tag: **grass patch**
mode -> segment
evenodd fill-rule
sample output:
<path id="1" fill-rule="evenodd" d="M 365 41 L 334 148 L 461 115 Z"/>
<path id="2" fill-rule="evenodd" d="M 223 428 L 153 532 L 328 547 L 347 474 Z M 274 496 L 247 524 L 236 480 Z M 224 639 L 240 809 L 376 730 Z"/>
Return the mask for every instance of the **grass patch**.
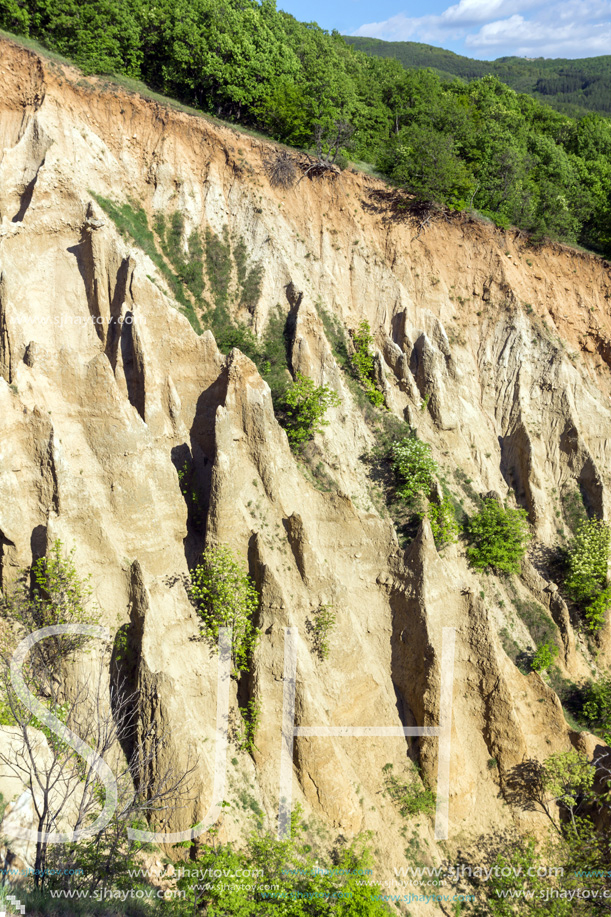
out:
<path id="1" fill-rule="evenodd" d="M 546 644 L 553 644 L 560 648 L 562 644 L 560 638 L 558 628 L 542 605 L 533 600 L 521 600 L 516 591 L 512 588 L 512 603 L 519 617 L 527 628 L 535 645 Z"/>
<path id="2" fill-rule="evenodd" d="M 130 201 L 119 204 L 92 192 L 94 198 L 102 209 L 113 221 L 120 235 L 124 238 L 130 238 L 151 260 L 165 279 L 175 299 L 197 333 L 201 333 L 202 329 L 192 303 L 186 293 L 180 279 L 169 266 L 157 246 L 154 233 L 149 226 L 146 213 L 142 207 L 134 202 Z"/>
<path id="3" fill-rule="evenodd" d="M 469 499 L 479 508 L 483 508 L 483 500 L 479 494 L 475 490 L 472 486 L 472 479 L 460 468 L 458 467 L 454 469 L 454 476 L 458 484 Z"/>
<path id="4" fill-rule="evenodd" d="M 588 516 L 584 504 L 582 495 L 578 487 L 565 487 L 562 491 L 560 497 L 564 519 L 571 532 L 575 532 L 581 523 L 588 521 Z"/>

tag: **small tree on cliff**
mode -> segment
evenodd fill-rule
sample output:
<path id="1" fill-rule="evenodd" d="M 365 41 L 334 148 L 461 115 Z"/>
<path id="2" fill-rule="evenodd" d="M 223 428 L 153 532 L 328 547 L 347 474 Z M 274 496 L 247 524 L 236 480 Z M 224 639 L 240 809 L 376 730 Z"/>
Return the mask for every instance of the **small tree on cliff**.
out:
<path id="1" fill-rule="evenodd" d="M 520 573 L 520 561 L 524 556 L 531 537 L 525 510 L 506 508 L 493 497 L 485 499 L 483 509 L 472 517 L 468 524 L 468 535 L 470 542 L 467 552 L 470 563 L 477 569 L 486 570 L 491 568 L 508 573 Z"/>
<path id="2" fill-rule="evenodd" d="M 29 647 L 23 641 L 40 629 L 59 625 L 90 626 L 98 619 L 98 610 L 91 604 L 89 586 L 77 574 L 72 554 L 65 555 L 60 541 L 53 543 L 46 557 L 38 560 L 2 598 L 3 624 L 0 651 L 0 696 L 4 723 L 14 726 L 10 740 L 0 747 L 0 761 L 30 792 L 37 836 L 33 879 L 38 888 L 69 881 L 93 892 L 101 882 L 118 882 L 138 845 L 127 837 L 127 827 L 142 827 L 155 812 L 167 816 L 184 804 L 192 768 L 160 767 L 167 740 L 152 719 L 147 727 L 140 722 L 137 694 L 126 691 L 126 685 L 109 679 L 110 659 L 109 650 L 92 654 L 85 677 L 80 673 L 67 684 L 66 677 L 93 634 L 72 633 L 47 635 Z M 77 842 L 70 842 L 76 833 L 91 831 L 108 804 L 112 812 L 99 829 Z M 81 866 L 80 879 L 66 873 L 69 867 Z M 52 835 L 63 834 L 68 842 L 58 847 Z M 61 859 L 60 873 L 52 867 Z"/>
<path id="3" fill-rule="evenodd" d="M 254 583 L 235 558 L 230 548 L 223 544 L 205 549 L 200 563 L 191 573 L 189 595 L 200 617 L 202 630 L 207 638 L 216 645 L 221 627 L 232 627 L 232 659 L 234 674 L 248 669 L 258 636 L 253 618 L 259 608 L 259 596 Z"/>

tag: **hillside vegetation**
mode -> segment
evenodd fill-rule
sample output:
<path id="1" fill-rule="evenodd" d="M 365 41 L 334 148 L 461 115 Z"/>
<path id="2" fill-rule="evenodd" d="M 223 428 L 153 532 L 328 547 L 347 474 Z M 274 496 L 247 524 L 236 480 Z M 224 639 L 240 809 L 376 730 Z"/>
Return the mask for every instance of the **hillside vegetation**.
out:
<path id="1" fill-rule="evenodd" d="M 217 116 L 258 129 L 287 144 L 328 154 L 340 164 L 344 154 L 375 165 L 388 179 L 426 201 L 435 201 L 456 209 L 473 208 L 504 226 L 513 224 L 534 234 L 581 244 L 605 254 L 611 253 L 611 121 L 593 113 L 575 121 L 526 95 L 518 94 L 490 75 L 465 83 L 444 81 L 432 71 L 405 70 L 397 60 L 370 57 L 349 47 L 338 33 L 329 34 L 314 24 L 305 24 L 276 9 L 274 0 L 158 0 L 99 0 L 84 5 L 72 0 L 0 0 L 0 28 L 41 40 L 48 47 L 72 58 L 85 72 L 114 72 L 142 79 L 152 87 Z"/>
<path id="2" fill-rule="evenodd" d="M 356 49 L 377 57 L 397 59 L 405 68 L 431 68 L 446 78 L 459 78 L 468 81 L 490 75 L 495 76 L 518 92 L 525 92 L 567 114 L 582 115 L 589 111 L 611 114 L 611 55 L 574 60 L 537 58 L 503 57 L 493 61 L 471 59 L 448 50 L 417 42 L 390 42 L 368 37 L 345 36 L 345 40 Z"/>

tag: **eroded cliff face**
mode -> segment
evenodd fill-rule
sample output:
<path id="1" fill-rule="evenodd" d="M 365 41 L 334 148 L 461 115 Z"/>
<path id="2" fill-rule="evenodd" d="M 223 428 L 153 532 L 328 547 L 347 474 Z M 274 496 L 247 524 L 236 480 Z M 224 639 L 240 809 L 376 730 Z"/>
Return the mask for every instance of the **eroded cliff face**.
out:
<path id="1" fill-rule="evenodd" d="M 521 647 L 530 642 L 504 581 L 475 576 L 460 545 L 437 551 L 427 522 L 404 552 L 365 461 L 377 438 L 336 360 L 321 319 L 331 313 L 349 331 L 366 318 L 374 333 L 388 406 L 430 444 L 450 486 L 469 510 L 473 493 L 514 491 L 536 531 L 539 557 L 566 526 L 560 496 L 578 489 L 590 510 L 609 517 L 611 360 L 610 269 L 601 259 L 559 247 L 529 248 L 521 237 L 463 218 L 439 219 L 423 229 L 400 216 L 380 182 L 358 173 L 303 181 L 287 192 L 270 187 L 265 167 L 272 145 L 52 64 L 5 40 L 0 45 L 0 578 L 5 584 L 57 537 L 75 550 L 78 568 L 91 574 L 96 598 L 112 630 L 130 622 L 134 682 L 140 688 L 142 713 L 171 730 L 173 759 L 197 758 L 198 801 L 175 828 L 195 823 L 210 806 L 215 742 L 217 657 L 197 637 L 197 618 L 184 589 L 184 575 L 203 544 L 202 533 L 190 531 L 176 464 L 187 455 L 205 503 L 207 542 L 229 544 L 247 565 L 261 592 L 259 643 L 251 673 L 231 699 L 232 717 L 248 698 L 261 704 L 262 717 L 252 756 L 232 748 L 227 797 L 236 804 L 220 819 L 222 838 L 239 838 L 245 822 L 244 792 L 261 806 L 273 826 L 278 804 L 285 628 L 298 627 L 297 726 L 437 726 L 439 721 L 442 629 L 456 628 L 448 843 L 466 845 L 502 827 L 538 827 L 540 816 L 507 806 L 502 795 L 514 766 L 589 741 L 571 734 L 557 697 L 538 674 L 522 675 L 506 653 L 501 634 L 509 632 Z M 210 330 L 198 336 L 178 307 L 157 265 L 123 237 L 92 195 L 143 206 L 152 225 L 156 213 L 183 212 L 187 230 L 240 239 L 263 274 L 256 304 L 230 303 L 235 319 L 249 319 L 260 336 L 275 308 L 292 317 L 292 368 L 334 388 L 342 400 L 312 449 L 318 477 L 296 460 L 274 415 L 270 391 L 255 367 L 238 349 L 223 357 Z M 400 773 L 408 750 L 435 783 L 439 750 L 438 738 L 298 737 L 294 748 L 294 795 L 333 835 L 373 830 L 384 871 L 405 864 L 402 820 L 382 790 L 382 768 L 390 761 Z M 562 636 L 561 670 L 575 680 L 588 675 L 593 662 L 544 566 L 528 563 L 513 590 L 544 607 Z M 318 607 L 329 603 L 338 617 L 326 662 L 313 653 L 308 627 Z M 611 640 L 606 630 L 600 638 L 598 666 L 610 664 Z M 440 857 L 430 825 L 417 827 L 433 858 Z"/>

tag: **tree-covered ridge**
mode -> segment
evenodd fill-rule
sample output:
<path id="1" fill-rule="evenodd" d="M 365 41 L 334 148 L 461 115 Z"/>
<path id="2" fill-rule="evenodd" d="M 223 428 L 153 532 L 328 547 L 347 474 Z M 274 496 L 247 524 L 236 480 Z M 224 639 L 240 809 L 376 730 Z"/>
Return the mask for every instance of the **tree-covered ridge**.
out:
<path id="1" fill-rule="evenodd" d="M 35 39 L 71 58 L 87 72 L 126 74 L 144 80 L 153 88 L 206 112 L 261 131 L 289 145 L 326 152 L 340 136 L 342 149 L 354 159 L 371 163 L 393 182 L 420 198 L 459 209 L 468 207 L 488 215 L 501 225 L 513 224 L 532 233 L 581 244 L 607 255 L 611 254 L 611 120 L 593 113 L 575 120 L 513 90 L 491 75 L 466 82 L 444 80 L 431 70 L 406 70 L 398 60 L 368 56 L 349 46 L 338 33 L 329 34 L 313 23 L 302 23 L 276 9 L 275 0 L 96 0 L 84 4 L 73 0 L 0 0 L 0 27 Z"/>
<path id="2" fill-rule="evenodd" d="M 397 60 L 406 68 L 431 68 L 446 78 L 458 77 L 468 81 L 488 75 L 495 76 L 518 92 L 525 92 L 563 112 L 573 115 L 584 114 L 588 111 L 611 114 L 611 55 L 573 60 L 536 58 L 503 57 L 493 61 L 475 60 L 444 49 L 417 42 L 389 42 L 374 38 L 345 36 L 345 40 L 352 46 L 368 54 Z"/>

